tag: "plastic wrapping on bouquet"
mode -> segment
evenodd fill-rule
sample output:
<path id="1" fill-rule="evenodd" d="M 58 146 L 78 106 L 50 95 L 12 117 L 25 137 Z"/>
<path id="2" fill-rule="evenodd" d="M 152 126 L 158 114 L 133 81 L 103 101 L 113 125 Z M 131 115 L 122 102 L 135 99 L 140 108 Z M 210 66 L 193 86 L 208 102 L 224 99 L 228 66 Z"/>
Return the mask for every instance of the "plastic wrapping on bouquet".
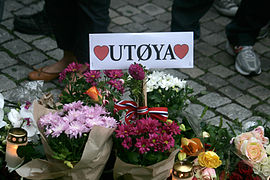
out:
<path id="1" fill-rule="evenodd" d="M 7 138 L 6 153 L 5 160 L 7 163 L 7 167 L 11 169 L 14 169 L 21 165 L 23 163 L 24 159 L 19 157 L 17 154 L 17 150 L 19 146 L 25 146 L 27 143 L 27 133 L 24 129 L 20 128 L 12 128 L 11 130 L 10 128 Z"/>

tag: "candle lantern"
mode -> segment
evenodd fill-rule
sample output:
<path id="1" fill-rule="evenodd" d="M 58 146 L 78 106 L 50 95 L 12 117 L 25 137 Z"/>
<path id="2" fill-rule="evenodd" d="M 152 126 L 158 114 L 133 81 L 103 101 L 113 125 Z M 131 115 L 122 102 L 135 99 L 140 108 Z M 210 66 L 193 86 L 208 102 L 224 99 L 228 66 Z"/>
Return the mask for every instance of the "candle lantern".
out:
<path id="1" fill-rule="evenodd" d="M 25 146 L 27 143 L 27 133 L 24 129 L 20 128 L 13 128 L 9 130 L 7 138 L 6 153 L 5 159 L 8 168 L 15 168 L 22 164 L 24 159 L 19 157 L 17 154 L 17 150 L 19 146 Z"/>
<path id="2" fill-rule="evenodd" d="M 177 163 L 176 161 L 173 167 L 172 174 L 172 180 L 192 180 L 194 176 L 193 168 L 193 164 L 191 162 L 185 161 L 178 161 Z"/>

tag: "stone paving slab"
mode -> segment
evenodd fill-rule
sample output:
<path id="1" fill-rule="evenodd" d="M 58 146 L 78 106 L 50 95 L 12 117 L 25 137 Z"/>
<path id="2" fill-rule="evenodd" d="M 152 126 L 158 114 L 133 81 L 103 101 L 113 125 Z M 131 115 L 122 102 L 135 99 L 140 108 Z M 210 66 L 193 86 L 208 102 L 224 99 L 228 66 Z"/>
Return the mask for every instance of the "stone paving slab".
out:
<path id="1" fill-rule="evenodd" d="M 167 69 L 166 72 L 188 81 L 188 85 L 194 89 L 195 101 L 190 103 L 185 111 L 195 114 L 199 118 L 205 107 L 210 108 L 202 119 L 213 124 L 218 124 L 220 117 L 223 117 L 224 121 L 229 123 L 235 119 L 239 119 L 247 126 L 255 120 L 260 120 L 264 122 L 270 121 L 270 37 L 259 40 L 256 44 L 254 48 L 256 52 L 261 59 L 262 67 L 262 73 L 254 77 L 245 77 L 236 72 L 234 68 L 234 58 L 227 53 L 225 49 L 226 43 L 225 26 L 229 23 L 231 19 L 221 15 L 212 7 L 208 12 L 201 20 L 201 39 L 196 41 L 194 47 L 194 61 L 195 65 L 193 69 Z M 31 70 L 53 63 L 60 59 L 63 55 L 63 51 L 57 48 L 55 40 L 50 37 L 42 35 L 29 35 L 20 33 L 13 30 L 13 21 L 15 15 L 35 13 L 43 8 L 44 1 L 40 0 L 6 0 L 6 4 L 3 17 L 3 21 L 0 24 L 0 92 L 7 95 L 14 91 L 28 82 L 27 75 Z M 111 22 L 109 26 L 109 32 L 149 32 L 170 31 L 171 10 L 172 0 L 112 0 L 110 11 Z M 62 86 L 56 79 L 54 81 L 44 84 L 43 91 L 51 91 L 55 96 L 61 92 Z"/>

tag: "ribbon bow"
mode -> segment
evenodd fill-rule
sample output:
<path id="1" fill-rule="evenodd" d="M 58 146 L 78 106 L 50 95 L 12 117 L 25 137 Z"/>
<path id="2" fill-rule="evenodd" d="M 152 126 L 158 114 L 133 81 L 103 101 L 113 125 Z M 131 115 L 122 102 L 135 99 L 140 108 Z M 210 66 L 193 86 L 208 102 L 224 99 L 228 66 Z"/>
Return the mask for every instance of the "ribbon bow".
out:
<path id="1" fill-rule="evenodd" d="M 149 114 L 150 117 L 153 118 L 159 119 L 163 121 L 166 121 L 168 117 L 168 111 L 167 107 L 155 107 L 149 108 L 146 106 L 141 107 L 137 107 L 137 106 L 136 102 L 132 101 L 130 101 L 122 100 L 118 102 L 113 106 L 118 110 L 122 110 L 126 109 L 128 110 L 125 117 L 125 122 L 130 125 L 129 121 L 135 114 L 140 115 Z"/>

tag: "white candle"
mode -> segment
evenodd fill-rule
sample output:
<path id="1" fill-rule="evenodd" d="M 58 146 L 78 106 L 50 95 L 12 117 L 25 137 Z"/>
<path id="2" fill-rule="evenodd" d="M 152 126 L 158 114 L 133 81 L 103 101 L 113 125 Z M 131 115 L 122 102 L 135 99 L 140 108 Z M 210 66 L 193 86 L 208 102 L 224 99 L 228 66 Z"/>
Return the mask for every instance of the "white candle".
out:
<path id="1" fill-rule="evenodd" d="M 8 168 L 12 168 L 12 169 L 16 168 L 22 164 L 24 159 L 19 157 L 17 154 L 17 150 L 19 146 L 25 146 L 27 143 L 27 133 L 24 129 L 18 128 L 14 128 L 10 130 L 7 137 L 6 152 L 5 159 Z"/>
<path id="2" fill-rule="evenodd" d="M 6 154 L 5 159 L 7 163 L 7 167 L 11 168 L 15 168 L 20 165 L 23 161 L 23 158 L 18 157 L 17 153 L 18 145 L 12 143 L 7 141 L 6 152 Z"/>

